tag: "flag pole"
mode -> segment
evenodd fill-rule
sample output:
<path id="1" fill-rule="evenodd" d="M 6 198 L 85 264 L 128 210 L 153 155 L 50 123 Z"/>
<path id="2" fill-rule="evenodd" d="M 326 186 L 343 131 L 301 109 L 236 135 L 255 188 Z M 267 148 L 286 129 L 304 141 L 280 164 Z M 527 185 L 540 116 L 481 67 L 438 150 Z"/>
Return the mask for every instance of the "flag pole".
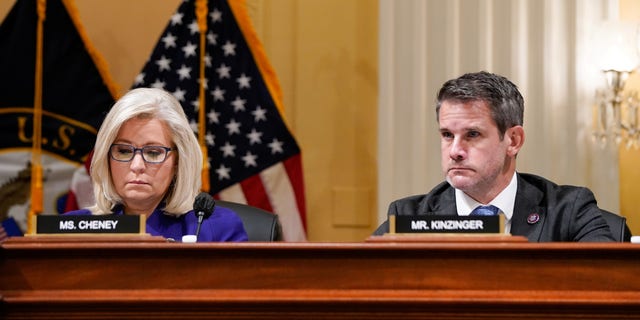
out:
<path id="1" fill-rule="evenodd" d="M 200 33 L 200 48 L 199 71 L 199 98 L 198 121 L 198 138 L 203 157 L 203 163 L 201 181 L 202 181 L 201 190 L 208 193 L 210 191 L 209 170 L 208 152 L 205 140 L 206 133 L 205 110 L 205 59 L 206 49 L 205 45 L 207 26 L 207 19 L 208 7 L 207 0 L 196 0 L 195 8 L 198 25 Z"/>
<path id="2" fill-rule="evenodd" d="M 29 234 L 34 234 L 34 216 L 43 212 L 43 195 L 41 154 L 42 112 L 42 87 L 43 33 L 43 25 L 46 15 L 46 0 L 38 0 L 37 5 L 37 15 L 38 15 L 35 72 L 34 108 L 33 113 L 33 135 L 32 146 L 31 169 L 31 204 L 27 224 Z"/>

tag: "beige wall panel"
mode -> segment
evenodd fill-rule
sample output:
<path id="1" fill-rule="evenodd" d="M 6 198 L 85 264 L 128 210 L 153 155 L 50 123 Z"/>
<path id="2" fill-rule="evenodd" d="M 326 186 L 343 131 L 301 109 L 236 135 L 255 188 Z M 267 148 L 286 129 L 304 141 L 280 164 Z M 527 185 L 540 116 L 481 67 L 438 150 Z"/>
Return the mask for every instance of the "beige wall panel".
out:
<path id="1" fill-rule="evenodd" d="M 249 13 L 271 63 L 276 71 L 283 91 L 285 112 L 287 120 L 303 151 L 307 208 L 308 241 L 360 241 L 366 238 L 376 226 L 375 212 L 376 196 L 377 66 L 377 0 L 341 1 L 309 0 L 281 0 L 277 1 L 249 0 L 247 4 Z"/>
<path id="2" fill-rule="evenodd" d="M 180 4 L 180 0 L 138 0 L 132 1 L 124 0 L 95 1 L 91 0 L 75 0 L 79 12 L 82 24 L 84 25 L 90 40 L 107 61 L 114 80 L 119 84 L 121 95 L 131 87 L 136 76 L 141 70 L 167 24 L 170 17 Z"/>
<path id="3" fill-rule="evenodd" d="M 265 29 L 261 30 L 267 52 L 272 60 L 285 89 L 293 92 L 293 96 L 285 95 L 285 105 L 296 136 L 303 150 L 308 214 L 308 240 L 313 241 L 359 241 L 365 239 L 375 227 L 376 178 L 377 50 L 377 1 L 265 1 L 264 13 L 280 12 L 281 15 L 267 15 L 263 23 Z M 279 6 L 290 2 L 293 13 Z M 294 52 L 286 52 L 289 46 Z"/>
<path id="4" fill-rule="evenodd" d="M 7 1 L 0 1 L 0 21 L 3 21 L 5 17 L 8 13 L 14 4 L 15 1 L 11 0 Z"/>

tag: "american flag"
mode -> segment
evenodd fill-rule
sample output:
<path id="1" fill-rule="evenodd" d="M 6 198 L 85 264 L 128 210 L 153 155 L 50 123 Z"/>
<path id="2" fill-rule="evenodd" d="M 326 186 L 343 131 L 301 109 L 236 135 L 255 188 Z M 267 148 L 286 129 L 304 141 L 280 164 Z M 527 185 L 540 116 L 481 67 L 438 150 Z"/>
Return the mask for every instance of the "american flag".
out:
<path id="1" fill-rule="evenodd" d="M 206 132 L 204 136 L 208 153 L 210 188 L 209 192 L 219 199 L 248 204 L 278 214 L 282 224 L 284 241 L 306 241 L 305 203 L 300 149 L 285 123 L 281 113 L 281 96 L 277 80 L 252 27 L 243 1 L 208 0 L 208 4 L 205 53 L 203 61 L 205 65 L 205 77 L 204 84 L 205 96 Z M 201 104 L 199 100 L 200 71 L 200 32 L 196 15 L 196 0 L 185 0 L 173 15 L 145 66 L 136 79 L 133 87 L 157 87 L 170 92 L 181 102 L 195 133 L 199 134 L 198 114 Z"/>

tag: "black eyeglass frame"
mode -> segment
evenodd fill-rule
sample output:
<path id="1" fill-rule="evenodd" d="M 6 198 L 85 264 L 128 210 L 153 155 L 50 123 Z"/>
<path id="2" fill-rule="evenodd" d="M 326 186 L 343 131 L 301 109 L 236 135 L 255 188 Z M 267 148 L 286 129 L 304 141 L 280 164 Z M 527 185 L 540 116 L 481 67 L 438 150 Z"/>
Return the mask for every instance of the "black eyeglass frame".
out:
<path id="1" fill-rule="evenodd" d="M 119 144 L 115 143 L 110 146 L 109 151 L 109 157 L 115 161 L 122 162 L 131 162 L 135 156 L 138 151 L 140 151 L 141 156 L 144 162 L 154 164 L 159 164 L 165 162 L 170 152 L 175 150 L 175 148 L 170 148 L 170 147 L 150 145 L 148 146 L 144 146 L 140 148 L 136 148 L 135 146 L 127 144 Z M 161 161 L 148 161 L 145 156 L 144 150 L 149 148 L 160 148 L 165 150 L 164 157 Z M 114 147 L 127 147 L 133 150 L 132 154 L 130 159 L 126 160 L 122 160 L 114 158 L 113 151 Z"/>

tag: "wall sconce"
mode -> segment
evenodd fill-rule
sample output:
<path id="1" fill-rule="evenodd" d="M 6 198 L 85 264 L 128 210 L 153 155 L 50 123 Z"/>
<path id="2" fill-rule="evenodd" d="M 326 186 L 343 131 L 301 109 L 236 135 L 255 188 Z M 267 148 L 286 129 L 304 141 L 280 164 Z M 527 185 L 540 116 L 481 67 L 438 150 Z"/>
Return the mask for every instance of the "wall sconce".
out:
<path id="1" fill-rule="evenodd" d="M 597 91 L 594 115 L 594 129 L 593 138 L 604 146 L 610 139 L 617 144 L 624 142 L 627 148 L 640 146 L 640 130 L 638 118 L 638 109 L 640 105 L 637 92 L 624 89 L 627 79 L 636 69 L 640 63 L 639 48 L 640 33 L 636 22 L 607 20 L 601 24 L 596 33 L 595 41 L 597 60 L 606 80 L 606 89 Z"/>

